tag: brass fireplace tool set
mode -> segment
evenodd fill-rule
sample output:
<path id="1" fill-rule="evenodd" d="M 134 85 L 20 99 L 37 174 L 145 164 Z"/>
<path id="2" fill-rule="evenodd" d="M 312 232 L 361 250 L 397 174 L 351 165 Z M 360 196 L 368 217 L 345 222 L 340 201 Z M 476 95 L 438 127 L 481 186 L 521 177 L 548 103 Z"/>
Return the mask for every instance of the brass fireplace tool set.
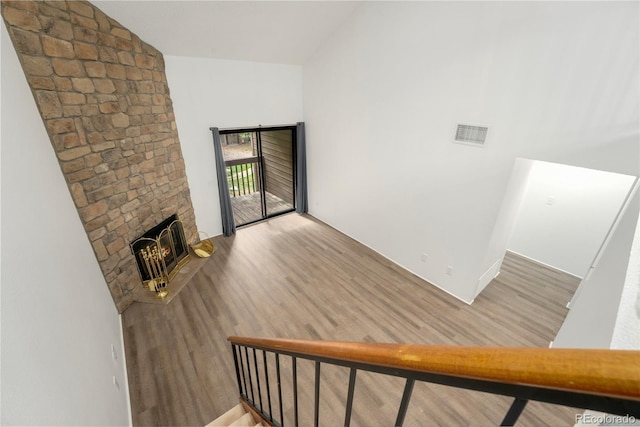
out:
<path id="1" fill-rule="evenodd" d="M 148 246 L 142 249 L 140 253 L 151 278 L 145 285 L 150 289 L 148 290 L 155 292 L 157 297 L 160 299 L 164 299 L 170 292 L 166 289 L 169 279 L 169 277 L 164 259 L 169 251 L 165 248 L 161 248 L 159 244 Z"/>

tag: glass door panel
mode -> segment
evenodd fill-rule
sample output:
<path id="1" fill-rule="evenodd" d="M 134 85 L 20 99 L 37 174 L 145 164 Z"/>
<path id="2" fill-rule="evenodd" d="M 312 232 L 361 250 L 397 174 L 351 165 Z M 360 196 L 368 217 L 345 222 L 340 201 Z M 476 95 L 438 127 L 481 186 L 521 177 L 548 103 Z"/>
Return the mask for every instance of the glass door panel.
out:
<path id="1" fill-rule="evenodd" d="M 263 219 L 261 183 L 260 176 L 260 159 L 258 155 L 258 136 L 256 132 L 245 132 L 241 133 L 232 133 L 220 135 L 226 168 L 227 179 L 235 223 L 239 226 Z"/>
<path id="2" fill-rule="evenodd" d="M 294 132 L 291 128 L 282 130 L 264 131 L 260 132 L 263 171 L 264 185 L 264 195 L 266 207 L 266 216 L 272 216 L 280 213 L 292 211 L 295 207 L 294 192 L 294 146 L 293 144 Z"/>

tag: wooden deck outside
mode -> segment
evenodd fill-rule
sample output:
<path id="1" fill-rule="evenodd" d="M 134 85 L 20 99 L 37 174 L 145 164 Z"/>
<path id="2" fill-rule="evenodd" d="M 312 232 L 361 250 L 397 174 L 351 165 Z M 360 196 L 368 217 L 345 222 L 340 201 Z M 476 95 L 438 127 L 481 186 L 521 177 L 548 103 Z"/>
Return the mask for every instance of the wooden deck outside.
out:
<path id="1" fill-rule="evenodd" d="M 231 197 L 231 203 L 234 214 L 234 218 L 236 225 L 241 225 L 261 219 L 262 218 L 260 192 L 255 192 L 251 194 Z M 285 201 L 269 192 L 265 192 L 267 208 L 267 213 L 270 215 L 290 210 L 294 208 L 293 204 Z"/>

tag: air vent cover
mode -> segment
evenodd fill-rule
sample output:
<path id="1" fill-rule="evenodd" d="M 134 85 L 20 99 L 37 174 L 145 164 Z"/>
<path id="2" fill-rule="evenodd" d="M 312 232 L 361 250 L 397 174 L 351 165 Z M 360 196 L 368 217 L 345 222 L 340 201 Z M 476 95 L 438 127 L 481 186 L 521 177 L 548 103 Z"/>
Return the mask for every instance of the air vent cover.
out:
<path id="1" fill-rule="evenodd" d="M 472 145 L 477 146 L 484 146 L 487 134 L 488 127 L 476 126 L 470 125 L 458 124 L 455 135 L 454 142 Z"/>

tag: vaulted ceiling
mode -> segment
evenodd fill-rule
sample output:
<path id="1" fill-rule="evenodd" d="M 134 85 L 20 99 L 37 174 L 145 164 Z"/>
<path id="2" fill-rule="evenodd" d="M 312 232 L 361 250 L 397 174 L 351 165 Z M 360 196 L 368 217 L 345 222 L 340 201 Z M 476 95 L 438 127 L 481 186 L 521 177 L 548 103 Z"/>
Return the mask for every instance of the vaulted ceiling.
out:
<path id="1" fill-rule="evenodd" d="M 166 55 L 201 57 L 288 64 L 303 64 L 355 9 L 361 3 L 356 1 L 163 1 L 154 0 L 129 1 L 92 1 L 96 6 Z"/>

